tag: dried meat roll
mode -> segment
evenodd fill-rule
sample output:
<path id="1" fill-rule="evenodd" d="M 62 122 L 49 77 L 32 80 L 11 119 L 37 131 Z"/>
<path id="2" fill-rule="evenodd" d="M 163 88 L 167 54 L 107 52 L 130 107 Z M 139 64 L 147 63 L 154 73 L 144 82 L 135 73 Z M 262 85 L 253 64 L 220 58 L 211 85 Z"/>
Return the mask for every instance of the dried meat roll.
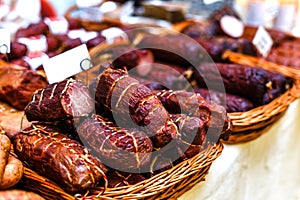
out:
<path id="1" fill-rule="evenodd" d="M 169 113 L 174 114 L 184 114 L 193 117 L 200 118 L 204 125 L 208 131 L 207 136 L 211 133 L 211 142 L 217 142 L 219 138 L 221 138 L 226 141 L 231 133 L 232 127 L 232 123 L 226 112 L 225 108 L 210 101 L 205 100 L 200 94 L 184 91 L 161 90 L 163 91 L 154 91 L 155 93 Z"/>
<path id="2" fill-rule="evenodd" d="M 159 100 L 147 86 L 139 83 L 139 81 L 129 76 L 126 71 L 119 69 L 116 70 L 111 68 L 106 68 L 98 77 L 98 84 L 96 88 L 95 99 L 99 106 L 112 113 L 115 122 L 120 126 L 140 129 L 148 135 L 154 142 L 154 146 L 163 146 L 173 139 L 177 137 L 177 129 L 175 124 L 170 119 L 169 114 Z"/>
<path id="3" fill-rule="evenodd" d="M 244 112 L 253 109 L 254 107 L 253 103 L 247 99 L 239 96 L 227 93 L 223 93 L 216 91 L 210 90 L 203 88 L 197 88 L 196 87 L 195 92 L 198 93 L 207 100 L 210 100 L 217 104 L 222 105 L 224 105 L 225 108 L 228 113 L 235 112 Z"/>
<path id="4" fill-rule="evenodd" d="M 122 129 L 118 127 L 111 122 L 104 120 L 101 116 L 97 115 L 93 115 L 92 118 L 87 118 L 81 123 L 77 129 L 80 138 L 82 142 L 88 146 L 93 151 L 95 155 L 99 157 L 103 163 L 115 169 L 123 170 L 134 170 L 148 164 L 151 154 L 153 148 L 152 143 L 149 137 L 144 133 L 140 131 L 132 129 Z"/>
<path id="5" fill-rule="evenodd" d="M 33 93 L 37 90 L 43 88 L 48 84 L 46 78 L 34 71 L 21 67 L 15 66 L 4 65 L 0 67 L 0 99 L 8 103 L 15 108 L 19 110 L 23 110 L 30 101 Z"/>
<path id="6" fill-rule="evenodd" d="M 26 116 L 29 121 L 56 121 L 70 119 L 78 117 L 87 115 L 94 110 L 94 100 L 91 95 L 88 88 L 82 82 L 71 79 L 66 79 L 66 80 L 56 83 L 51 84 L 40 90 L 36 91 L 32 98 L 31 102 L 26 106 L 25 111 Z"/>
<path id="7" fill-rule="evenodd" d="M 27 163 L 34 168 L 36 172 L 48 178 L 61 185 L 62 188 L 71 193 L 81 192 L 87 189 L 95 187 L 103 178 L 106 179 L 105 173 L 107 170 L 105 166 L 95 157 L 90 154 L 88 150 L 75 140 L 71 140 L 65 135 L 50 127 L 42 126 L 29 128 L 18 134 L 13 139 L 14 149 L 19 159 Z"/>
<path id="8" fill-rule="evenodd" d="M 199 87 L 210 87 L 207 89 L 219 90 L 220 86 L 220 81 L 222 81 L 224 85 L 226 92 L 243 97 L 250 100 L 256 106 L 262 105 L 267 103 L 277 97 L 281 94 L 288 88 L 290 84 L 290 80 L 286 77 L 282 75 L 273 73 L 269 71 L 255 67 L 250 66 L 246 65 L 236 64 L 230 64 L 218 63 L 214 64 L 210 63 L 204 63 L 197 67 L 193 76 L 194 80 L 197 82 Z M 273 95 L 266 99 L 266 95 L 271 92 Z"/>

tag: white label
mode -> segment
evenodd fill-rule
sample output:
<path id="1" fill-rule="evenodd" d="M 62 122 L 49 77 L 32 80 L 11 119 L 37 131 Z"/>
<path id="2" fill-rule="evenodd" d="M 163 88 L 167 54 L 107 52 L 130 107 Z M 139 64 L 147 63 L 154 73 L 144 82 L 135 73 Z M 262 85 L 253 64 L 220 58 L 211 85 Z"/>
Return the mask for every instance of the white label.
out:
<path id="1" fill-rule="evenodd" d="M 113 42 L 124 41 L 128 40 L 128 37 L 126 33 L 122 30 L 120 28 L 112 27 L 113 28 L 109 28 L 102 31 L 101 34 L 102 35 L 106 38 L 106 42 L 110 44 L 115 43 Z"/>
<path id="2" fill-rule="evenodd" d="M 26 56 L 22 58 L 29 64 L 31 69 L 34 70 L 35 70 L 45 62 L 49 59 L 48 55 L 44 53 L 42 53 L 39 55 L 34 57 L 30 57 Z"/>
<path id="3" fill-rule="evenodd" d="M 54 17 L 48 18 L 48 17 L 44 19 L 44 21 L 48 26 L 51 33 L 56 34 L 66 34 L 68 30 L 69 26 L 68 21 L 63 17 Z"/>
<path id="4" fill-rule="evenodd" d="M 0 52 L 1 54 L 10 53 L 10 45 L 11 39 L 9 30 L 5 29 L 0 29 Z"/>
<path id="5" fill-rule="evenodd" d="M 84 43 L 91 39 L 96 37 L 98 36 L 98 32 L 94 31 L 87 31 L 83 29 L 78 29 L 74 30 L 70 30 L 68 33 L 68 37 L 72 38 L 70 39 L 74 39 L 78 38 Z"/>
<path id="6" fill-rule="evenodd" d="M 48 47 L 47 44 L 47 40 L 45 36 L 43 35 L 39 35 L 35 36 L 21 38 L 18 38 L 18 42 L 19 42 L 26 45 L 28 49 L 28 56 L 33 57 L 35 57 L 31 55 L 40 54 L 40 52 L 46 52 Z"/>
<path id="7" fill-rule="evenodd" d="M 257 31 L 252 42 L 256 47 L 260 53 L 261 53 L 263 57 L 267 56 L 267 55 L 270 51 L 272 47 L 273 43 L 273 41 L 271 37 L 267 31 L 261 26 L 260 26 Z"/>
<path id="8" fill-rule="evenodd" d="M 90 57 L 86 44 L 83 44 L 79 46 L 51 58 L 45 62 L 43 64 L 44 69 L 47 77 L 50 84 L 53 83 L 61 81 L 82 71 L 83 71 L 82 66 L 82 61 L 86 60 L 90 60 Z"/>

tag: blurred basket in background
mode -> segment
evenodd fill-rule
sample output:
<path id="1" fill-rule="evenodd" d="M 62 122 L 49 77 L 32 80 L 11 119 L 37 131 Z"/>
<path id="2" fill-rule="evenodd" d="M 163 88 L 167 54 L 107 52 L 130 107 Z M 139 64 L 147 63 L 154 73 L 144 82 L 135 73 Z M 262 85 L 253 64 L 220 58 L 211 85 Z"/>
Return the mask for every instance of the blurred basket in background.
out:
<path id="1" fill-rule="evenodd" d="M 266 129 L 277 121 L 284 113 L 288 108 L 290 104 L 300 97 L 300 84 L 299 73 L 300 71 L 290 67 L 278 65 L 258 58 L 245 55 L 228 51 L 224 53 L 224 57 L 228 58 L 230 61 L 241 64 L 245 64 L 251 66 L 260 67 L 264 69 L 276 72 L 284 75 L 288 77 L 293 78 L 293 83 L 292 87 L 283 94 L 269 103 L 267 104 L 242 113 L 229 113 L 230 118 L 233 123 L 233 132 L 230 137 L 228 141 L 224 142 L 231 144 L 245 142 L 252 140 L 258 137 L 268 130 Z"/>

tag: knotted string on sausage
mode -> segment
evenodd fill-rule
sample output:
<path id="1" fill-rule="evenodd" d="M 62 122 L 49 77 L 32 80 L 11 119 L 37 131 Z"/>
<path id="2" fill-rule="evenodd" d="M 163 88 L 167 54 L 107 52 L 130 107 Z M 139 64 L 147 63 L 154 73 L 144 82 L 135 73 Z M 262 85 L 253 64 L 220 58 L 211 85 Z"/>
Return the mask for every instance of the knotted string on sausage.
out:
<path id="1" fill-rule="evenodd" d="M 111 113 L 116 124 L 122 127 L 127 127 L 140 129 L 148 135 L 152 139 L 154 147 L 160 147 L 164 146 L 177 136 L 178 131 L 176 126 L 170 118 L 169 114 L 161 103 L 159 99 L 154 95 L 150 89 L 135 79 L 129 76 L 126 71 L 119 69 L 116 70 L 111 67 L 107 67 L 98 77 L 98 83 L 96 88 L 95 97 L 96 103 L 98 103 L 100 108 L 104 108 Z M 99 112 L 99 110 L 95 112 Z"/>

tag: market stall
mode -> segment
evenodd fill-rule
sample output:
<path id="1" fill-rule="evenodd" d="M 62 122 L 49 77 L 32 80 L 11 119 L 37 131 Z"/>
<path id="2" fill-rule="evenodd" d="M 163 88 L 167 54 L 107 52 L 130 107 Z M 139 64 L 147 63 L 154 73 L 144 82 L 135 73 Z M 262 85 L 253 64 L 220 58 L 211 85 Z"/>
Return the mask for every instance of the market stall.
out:
<path id="1" fill-rule="evenodd" d="M 263 199 L 300 199 L 300 177 L 297 172 L 300 165 L 299 149 L 300 85 L 300 41 L 297 35 L 297 22 L 291 21 L 297 15 L 296 2 L 233 2 L 123 1 L 68 1 L 63 5 L 57 1 L 0 1 L 0 140 L 0 198 L 72 199 Z M 22 8 L 32 5 L 32 13 Z M 260 16 L 254 13 L 263 10 L 264 14 Z M 288 11 L 290 16 L 283 15 Z"/>

